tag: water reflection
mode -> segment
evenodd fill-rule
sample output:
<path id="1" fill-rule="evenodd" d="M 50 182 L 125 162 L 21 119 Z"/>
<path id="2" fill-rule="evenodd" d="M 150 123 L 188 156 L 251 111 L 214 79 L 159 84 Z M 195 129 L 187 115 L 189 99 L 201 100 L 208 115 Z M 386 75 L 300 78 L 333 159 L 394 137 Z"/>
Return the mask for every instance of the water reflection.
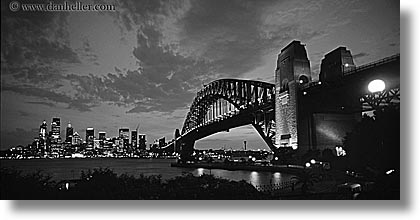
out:
<path id="1" fill-rule="evenodd" d="M 261 185 L 260 179 L 259 177 L 259 173 L 255 171 L 252 171 L 250 174 L 250 180 L 251 184 L 256 185 Z"/>
<path id="2" fill-rule="evenodd" d="M 255 186 L 262 185 L 275 184 L 279 184 L 282 182 L 289 181 L 293 175 L 277 172 L 273 173 L 269 172 L 245 171 L 231 171 L 216 169 L 210 169 L 212 170 L 201 168 L 197 168 L 190 172 L 196 176 L 200 176 L 204 174 L 211 174 L 217 177 L 238 181 L 243 180 Z"/>
<path id="3" fill-rule="evenodd" d="M 216 169 L 207 169 L 199 168 L 195 169 L 187 168 L 178 168 L 170 167 L 170 163 L 176 160 L 156 159 L 124 159 L 102 158 L 86 159 L 58 159 L 48 160 L 44 159 L 30 160 L 0 160 L 0 167 L 13 167 L 26 173 L 33 173 L 39 170 L 52 176 L 53 180 L 59 181 L 59 180 L 79 178 L 82 170 L 85 171 L 89 169 L 102 168 L 108 167 L 114 171 L 118 175 L 125 173 L 131 175 L 139 176 L 140 174 L 149 175 L 161 175 L 163 179 L 169 179 L 181 175 L 186 172 L 198 176 L 205 174 L 211 174 L 217 177 L 238 181 L 243 180 L 255 186 L 259 185 L 276 184 L 290 180 L 293 175 L 281 173 L 246 171 L 231 171 Z"/>
<path id="4" fill-rule="evenodd" d="M 204 171 L 204 169 L 202 168 L 198 168 L 197 171 L 197 176 L 199 176 L 203 175 Z"/>

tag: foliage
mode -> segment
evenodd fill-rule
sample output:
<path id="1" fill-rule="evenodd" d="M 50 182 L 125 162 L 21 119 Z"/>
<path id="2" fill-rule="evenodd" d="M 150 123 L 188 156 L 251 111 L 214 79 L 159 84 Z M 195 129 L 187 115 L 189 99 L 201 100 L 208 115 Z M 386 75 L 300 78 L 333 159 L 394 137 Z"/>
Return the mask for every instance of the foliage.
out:
<path id="1" fill-rule="evenodd" d="M 319 176 L 314 173 L 310 171 L 306 170 L 302 172 L 299 175 L 295 176 L 292 177 L 292 180 L 296 180 L 296 185 L 301 185 L 301 190 L 303 194 L 306 194 L 309 190 L 312 185 L 313 187 L 315 183 L 320 181 Z"/>
<path id="2" fill-rule="evenodd" d="M 361 122 L 357 125 L 353 131 L 347 135 L 344 141 L 344 146 L 348 156 L 350 166 L 354 168 L 365 169 L 363 168 L 370 167 L 381 171 L 386 170 L 399 168 L 400 134 L 400 113 L 398 108 L 388 107 L 375 112 L 373 117 L 364 115 Z"/>
<path id="3" fill-rule="evenodd" d="M 34 173 L 28 174 L 23 174 L 22 172 L 7 168 L 0 168 L 0 195 L 1 199 L 24 199 L 28 200 L 35 199 L 50 199 L 54 198 L 54 190 L 55 182 L 51 181 L 51 177 L 42 173 L 39 171 Z"/>
<path id="4" fill-rule="evenodd" d="M 253 186 L 243 181 L 238 182 L 219 178 L 209 175 L 204 175 L 197 177 L 190 174 L 185 174 L 166 181 L 162 181 L 161 176 L 146 176 L 141 174 L 138 178 L 127 174 L 118 175 L 108 168 L 103 169 L 98 169 L 90 170 L 81 173 L 80 179 L 71 181 L 72 185 L 69 188 L 61 187 L 70 181 L 64 181 L 57 183 L 50 180 L 50 177 L 44 175 L 40 172 L 34 174 L 24 175 L 21 172 L 8 169 L 1 169 L 1 199 L 117 199 L 121 200 L 145 199 L 262 199 L 263 195 L 256 190 Z"/>

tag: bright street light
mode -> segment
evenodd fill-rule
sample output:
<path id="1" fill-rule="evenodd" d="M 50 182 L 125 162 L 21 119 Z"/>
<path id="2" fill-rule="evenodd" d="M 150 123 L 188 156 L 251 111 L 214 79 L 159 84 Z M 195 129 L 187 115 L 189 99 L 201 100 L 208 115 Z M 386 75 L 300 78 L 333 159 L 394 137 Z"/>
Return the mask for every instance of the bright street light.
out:
<path id="1" fill-rule="evenodd" d="M 379 79 L 374 79 L 376 80 L 372 80 L 368 85 L 368 90 L 372 93 L 378 92 L 382 92 L 385 88 L 385 82 L 383 80 Z"/>

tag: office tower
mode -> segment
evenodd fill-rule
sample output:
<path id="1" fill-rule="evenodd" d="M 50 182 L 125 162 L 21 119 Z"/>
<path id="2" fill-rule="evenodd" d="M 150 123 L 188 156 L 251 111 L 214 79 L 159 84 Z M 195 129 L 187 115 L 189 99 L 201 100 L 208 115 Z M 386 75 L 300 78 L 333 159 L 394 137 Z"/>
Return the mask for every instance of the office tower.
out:
<path id="1" fill-rule="evenodd" d="M 68 143 L 72 143 L 73 135 L 74 131 L 73 133 L 73 129 L 71 123 L 69 122 L 67 127 L 66 130 L 66 135 L 65 142 Z"/>
<path id="2" fill-rule="evenodd" d="M 104 144 L 106 139 L 106 132 L 102 131 L 99 131 L 98 135 L 99 141 L 99 146 L 100 148 L 104 148 Z"/>
<path id="3" fill-rule="evenodd" d="M 40 148 L 43 155 L 44 157 L 47 152 L 47 122 L 44 120 L 40 126 L 39 133 L 39 148 Z"/>
<path id="4" fill-rule="evenodd" d="M 132 132 L 131 130 L 131 142 L 133 149 L 137 149 L 138 147 L 137 130 L 133 130 Z"/>
<path id="5" fill-rule="evenodd" d="M 82 143 L 82 139 L 78 132 L 75 132 L 73 133 L 72 142 L 71 141 L 72 145 L 80 145 Z"/>
<path id="6" fill-rule="evenodd" d="M 58 117 L 54 117 L 52 118 L 51 129 L 51 143 L 59 143 L 61 142 L 60 131 L 60 125 L 61 127 L 60 118 Z"/>
<path id="7" fill-rule="evenodd" d="M 102 141 L 106 139 L 106 132 L 102 131 L 99 131 L 98 136 L 99 140 L 103 140 Z"/>
<path id="8" fill-rule="evenodd" d="M 146 135 L 144 134 L 139 134 L 138 138 L 139 148 L 141 150 L 146 150 L 147 143 L 146 139 Z"/>
<path id="9" fill-rule="evenodd" d="M 122 141 L 123 143 L 123 147 L 126 148 L 129 146 L 130 133 L 130 129 L 128 128 L 120 128 L 119 131 L 119 137 Z"/>
<path id="10" fill-rule="evenodd" d="M 94 140 L 94 128 L 90 127 L 89 126 L 86 130 L 86 143 L 88 148 L 93 148 Z"/>
<path id="11" fill-rule="evenodd" d="M 166 143 L 166 139 L 167 138 L 163 137 L 158 140 L 158 144 L 159 148 L 161 148 L 165 147 Z"/>

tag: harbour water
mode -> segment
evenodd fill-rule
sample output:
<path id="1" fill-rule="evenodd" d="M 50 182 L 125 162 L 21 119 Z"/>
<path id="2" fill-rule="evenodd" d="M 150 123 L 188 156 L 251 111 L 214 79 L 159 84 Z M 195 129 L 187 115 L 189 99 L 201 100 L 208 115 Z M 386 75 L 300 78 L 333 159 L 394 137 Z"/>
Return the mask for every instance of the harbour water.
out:
<path id="1" fill-rule="evenodd" d="M 121 159 L 111 158 L 96 158 L 92 159 L 86 158 L 81 159 L 42 159 L 20 160 L 0 160 L 0 167 L 8 167 L 20 170 L 24 173 L 32 173 L 38 171 L 48 174 L 56 181 L 67 179 L 72 179 L 79 178 L 82 170 L 86 171 L 98 168 L 108 168 L 119 174 L 125 173 L 136 176 L 141 174 L 148 175 L 161 175 L 163 179 L 169 179 L 187 173 L 191 173 L 196 176 L 204 174 L 211 174 L 218 177 L 237 181 L 244 180 L 255 186 L 259 185 L 276 184 L 290 180 L 293 175 L 289 174 L 276 172 L 244 171 L 230 171 L 218 169 L 188 168 L 170 167 L 170 164 L 176 160 L 172 159 L 133 159 L 125 158 Z"/>

